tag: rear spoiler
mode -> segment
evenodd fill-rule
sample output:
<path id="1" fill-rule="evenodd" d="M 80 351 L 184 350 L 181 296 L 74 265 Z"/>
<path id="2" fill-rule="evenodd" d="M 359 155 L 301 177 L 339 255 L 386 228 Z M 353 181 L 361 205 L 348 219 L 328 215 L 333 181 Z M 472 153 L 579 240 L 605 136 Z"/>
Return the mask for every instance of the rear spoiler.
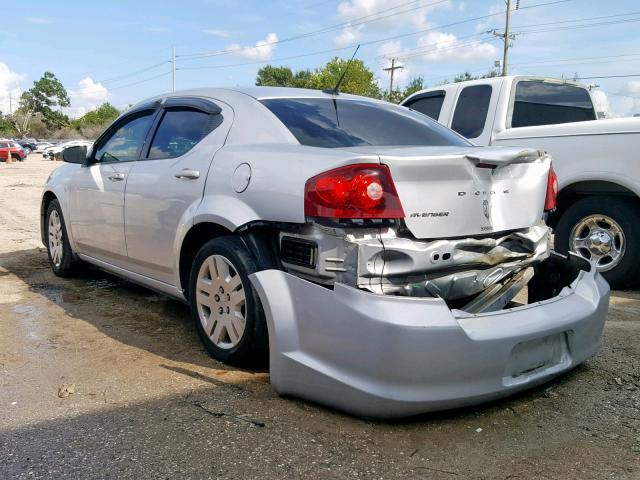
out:
<path id="1" fill-rule="evenodd" d="M 476 155 L 466 155 L 465 157 L 474 163 L 477 168 L 489 168 L 493 169 L 513 164 L 524 163 L 530 163 L 546 156 L 546 152 L 535 149 L 525 149 L 515 153 L 511 149 L 503 152 L 492 150 L 484 154 L 481 152 Z"/>

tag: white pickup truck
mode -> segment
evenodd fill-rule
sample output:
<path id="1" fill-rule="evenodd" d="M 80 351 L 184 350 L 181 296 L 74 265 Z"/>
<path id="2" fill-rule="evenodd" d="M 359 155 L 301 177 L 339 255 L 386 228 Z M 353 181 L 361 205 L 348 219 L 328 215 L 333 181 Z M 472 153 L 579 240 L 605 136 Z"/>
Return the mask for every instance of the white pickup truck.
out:
<path id="1" fill-rule="evenodd" d="M 402 105 L 430 116 L 481 146 L 498 145 L 533 147 L 546 150 L 553 157 L 553 164 L 558 176 L 560 192 L 557 209 L 547 221 L 555 230 L 555 249 L 560 252 L 573 251 L 596 263 L 598 268 L 613 287 L 624 288 L 640 282 L 640 137 L 640 118 L 597 119 L 597 114 L 588 88 L 576 82 L 539 77 L 507 76 L 442 85 L 417 92 L 404 100 Z"/>

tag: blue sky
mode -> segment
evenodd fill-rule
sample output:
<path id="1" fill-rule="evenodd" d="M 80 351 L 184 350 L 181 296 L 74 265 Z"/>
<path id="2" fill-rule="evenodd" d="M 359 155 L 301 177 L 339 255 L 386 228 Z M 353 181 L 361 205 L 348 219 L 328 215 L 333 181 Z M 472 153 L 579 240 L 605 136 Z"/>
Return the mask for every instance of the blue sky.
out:
<path id="1" fill-rule="evenodd" d="M 53 71 L 71 93 L 73 115 L 78 115 L 107 100 L 120 108 L 171 88 L 170 60 L 172 47 L 177 51 L 177 89 L 202 86 L 253 85 L 257 70 L 266 63 L 289 66 L 294 69 L 315 68 L 336 55 L 349 57 L 356 43 L 363 43 L 358 55 L 374 71 L 381 86 L 388 86 L 388 74 L 382 70 L 395 56 L 405 68 L 397 76 L 401 86 L 414 76 L 422 75 L 431 86 L 466 70 L 477 73 L 488 71 L 502 55 L 501 41 L 485 31 L 504 28 L 505 0 L 302 0 L 246 1 L 230 0 L 132 1 L 111 0 L 107 2 L 3 0 L 3 12 L 11 12 L 0 31 L 0 109 L 7 112 L 10 92 L 14 99 L 46 71 Z M 510 52 L 510 73 L 545 75 L 558 77 L 636 75 L 636 77 L 592 79 L 583 82 L 600 85 L 598 97 L 616 115 L 640 114 L 640 3 L 636 0 L 567 0 L 519 0 L 520 9 L 512 13 L 512 31 L 517 34 Z"/>

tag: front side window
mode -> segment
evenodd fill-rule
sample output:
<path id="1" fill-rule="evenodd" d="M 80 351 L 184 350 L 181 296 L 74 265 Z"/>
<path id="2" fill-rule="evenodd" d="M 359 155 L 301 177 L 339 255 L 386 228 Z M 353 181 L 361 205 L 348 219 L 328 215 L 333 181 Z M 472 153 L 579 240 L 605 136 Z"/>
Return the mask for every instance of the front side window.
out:
<path id="1" fill-rule="evenodd" d="M 142 147 L 147 134 L 151 126 L 154 112 L 150 110 L 136 114 L 132 118 L 128 119 L 115 130 L 106 140 L 102 142 L 95 154 L 96 161 L 105 163 L 114 162 L 121 162 L 137 160 L 139 152 Z"/>
<path id="2" fill-rule="evenodd" d="M 183 155 L 199 142 L 218 125 L 222 122 L 222 115 L 214 115 L 191 109 L 172 109 L 165 112 L 157 130 L 154 135 L 147 159 L 173 158 Z"/>
<path id="3" fill-rule="evenodd" d="M 412 100 L 404 105 L 409 108 L 424 114 L 436 120 L 438 120 L 445 97 L 445 92 L 441 90 L 436 92 L 431 92 Z"/>
<path id="4" fill-rule="evenodd" d="M 278 98 L 261 101 L 289 130 L 302 145 L 329 148 L 361 146 L 469 146 L 465 140 L 438 123 L 424 115 L 399 106 L 367 101 L 324 98 Z"/>
<path id="5" fill-rule="evenodd" d="M 465 137 L 471 139 L 479 137 L 483 132 L 487 117 L 492 91 L 491 85 L 473 85 L 464 87 L 459 95 L 452 122 L 451 128 Z"/>
<path id="6" fill-rule="evenodd" d="M 597 119 L 589 93 L 586 89 L 573 85 L 568 84 L 552 83 L 532 80 L 532 81 L 519 81 L 516 86 L 511 126 L 516 127 L 556 124 L 593 120 Z"/>

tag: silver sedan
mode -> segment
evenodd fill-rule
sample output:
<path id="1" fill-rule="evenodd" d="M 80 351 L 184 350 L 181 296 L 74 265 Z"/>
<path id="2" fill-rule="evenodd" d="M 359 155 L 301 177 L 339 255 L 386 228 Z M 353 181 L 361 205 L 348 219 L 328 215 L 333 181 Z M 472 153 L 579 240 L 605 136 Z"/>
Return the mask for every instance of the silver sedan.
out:
<path id="1" fill-rule="evenodd" d="M 307 90 L 268 88 L 190 90 L 159 96 L 140 103 L 118 118 L 90 147 L 78 146 L 63 150 L 64 164 L 49 177 L 42 199 L 42 235 L 54 273 L 68 277 L 82 261 L 189 303 L 198 334 L 214 358 L 231 364 L 248 365 L 269 360 L 272 384 L 278 392 L 313 400 L 362 416 L 395 417 L 479 403 L 537 385 L 574 367 L 598 351 L 608 304 L 608 287 L 590 263 L 573 255 L 561 256 L 549 250 L 549 231 L 541 219 L 556 206 L 557 180 L 546 153 L 530 149 L 478 147 L 424 115 L 396 105 L 356 96 Z"/>

